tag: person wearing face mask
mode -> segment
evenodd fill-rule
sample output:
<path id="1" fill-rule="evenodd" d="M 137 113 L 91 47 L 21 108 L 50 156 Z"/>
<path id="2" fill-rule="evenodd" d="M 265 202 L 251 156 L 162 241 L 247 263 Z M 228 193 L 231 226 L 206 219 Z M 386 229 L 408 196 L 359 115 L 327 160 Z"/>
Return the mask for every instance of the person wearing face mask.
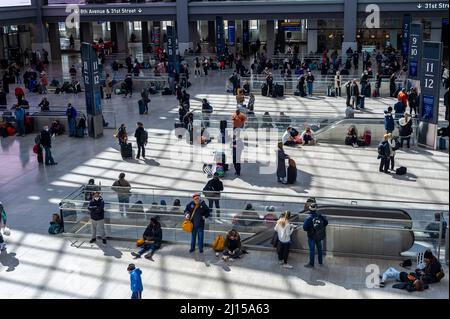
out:
<path id="1" fill-rule="evenodd" d="M 89 203 L 88 210 L 90 212 L 91 224 L 91 230 L 92 234 L 91 238 L 90 243 L 94 243 L 96 240 L 97 230 L 99 230 L 100 235 L 102 239 L 103 244 L 107 244 L 104 223 L 104 208 L 105 204 L 103 198 L 101 197 L 99 192 L 94 192 L 92 199 Z"/>
<path id="2" fill-rule="evenodd" d="M 191 247 L 189 251 L 191 253 L 195 251 L 195 247 L 197 236 L 198 238 L 198 242 L 199 252 L 203 254 L 204 229 L 205 225 L 205 221 L 210 215 L 211 209 L 206 205 L 205 201 L 201 199 L 199 194 L 194 194 L 193 199 L 186 207 L 184 212 L 185 218 L 191 220 L 193 227 L 191 239 Z"/>
<path id="3" fill-rule="evenodd" d="M 48 125 L 45 125 L 43 129 L 40 134 L 40 143 L 44 149 L 45 153 L 45 165 L 55 165 L 57 164 L 54 160 L 52 156 L 51 149 L 51 136 Z"/>

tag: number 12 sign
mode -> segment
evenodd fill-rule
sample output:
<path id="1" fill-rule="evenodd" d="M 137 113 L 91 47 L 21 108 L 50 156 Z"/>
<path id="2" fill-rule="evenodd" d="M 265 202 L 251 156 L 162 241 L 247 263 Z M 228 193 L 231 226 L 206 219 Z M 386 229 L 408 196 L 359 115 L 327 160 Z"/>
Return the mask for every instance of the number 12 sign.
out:
<path id="1" fill-rule="evenodd" d="M 421 86 L 420 109 L 420 119 L 425 122 L 436 124 L 438 123 L 439 107 L 439 97 L 441 73 L 442 53 L 442 42 L 423 42 L 423 56 L 421 70 Z"/>

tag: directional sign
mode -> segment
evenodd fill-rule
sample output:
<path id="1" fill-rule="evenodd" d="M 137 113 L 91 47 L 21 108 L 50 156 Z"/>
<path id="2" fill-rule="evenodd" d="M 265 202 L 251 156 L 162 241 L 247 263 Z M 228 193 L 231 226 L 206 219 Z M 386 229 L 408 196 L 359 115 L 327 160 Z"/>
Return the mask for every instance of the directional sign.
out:
<path id="1" fill-rule="evenodd" d="M 423 37 L 422 24 L 413 23 L 411 26 L 409 44 L 408 70 L 409 79 L 414 80 L 420 80 L 420 68 L 422 53 L 422 41 Z"/>
<path id="2" fill-rule="evenodd" d="M 402 34 L 402 56 L 406 58 L 408 57 L 409 36 L 410 32 L 411 19 L 411 15 L 407 14 L 406 13 L 403 17 Z"/>
<path id="3" fill-rule="evenodd" d="M 85 88 L 86 108 L 88 115 L 98 115 L 102 114 L 101 100 L 100 89 L 100 76 L 99 72 L 97 55 L 96 54 L 90 43 L 82 43 L 82 57 L 83 69 L 82 71 Z"/>
<path id="4" fill-rule="evenodd" d="M 168 65 L 168 70 L 169 76 L 173 76 L 173 71 L 175 70 L 177 57 L 176 46 L 176 32 L 175 27 L 171 26 L 167 26 L 167 46 L 168 60 L 169 58 Z"/>
<path id="5" fill-rule="evenodd" d="M 423 44 L 423 56 L 421 70 L 422 70 L 420 80 L 421 91 L 420 100 L 420 121 L 436 124 L 438 123 L 439 107 L 439 97 L 441 73 L 442 53 L 442 42 L 431 42 L 425 41 Z"/>
<path id="6" fill-rule="evenodd" d="M 235 21 L 233 20 L 228 20 L 228 43 L 230 46 L 234 46 L 235 44 Z"/>
<path id="7" fill-rule="evenodd" d="M 224 22 L 222 17 L 218 16 L 216 18 L 216 50 L 217 56 L 221 56 L 224 52 L 225 43 L 224 26 Z"/>

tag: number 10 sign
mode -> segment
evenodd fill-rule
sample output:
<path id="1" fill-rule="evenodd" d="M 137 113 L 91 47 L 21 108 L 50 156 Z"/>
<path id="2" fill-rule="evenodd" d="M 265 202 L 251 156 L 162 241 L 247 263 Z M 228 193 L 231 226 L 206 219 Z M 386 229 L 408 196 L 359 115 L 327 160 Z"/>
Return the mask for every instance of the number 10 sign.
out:
<path id="1" fill-rule="evenodd" d="M 439 107 L 439 97 L 441 73 L 442 53 L 442 42 L 423 42 L 423 55 L 421 71 L 421 79 L 420 116 L 420 120 L 426 122 L 436 124 L 438 123 Z"/>

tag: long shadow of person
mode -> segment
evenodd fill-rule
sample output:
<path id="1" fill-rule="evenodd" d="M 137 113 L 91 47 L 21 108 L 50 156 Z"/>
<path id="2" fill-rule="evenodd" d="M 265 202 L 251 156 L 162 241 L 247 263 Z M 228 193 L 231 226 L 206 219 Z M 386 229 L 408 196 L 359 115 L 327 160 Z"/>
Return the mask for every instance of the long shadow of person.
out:
<path id="1" fill-rule="evenodd" d="M 99 244 L 98 247 L 104 252 L 104 256 L 111 256 L 116 258 L 119 259 L 122 257 L 123 253 L 119 250 L 110 245 L 111 244 L 103 245 Z"/>
<path id="2" fill-rule="evenodd" d="M 15 269 L 19 264 L 19 260 L 15 257 L 16 255 L 16 253 L 8 253 L 5 248 L 5 250 L 1 251 L 0 258 L 0 264 L 9 268 L 5 271 L 10 272 L 15 270 Z"/>

